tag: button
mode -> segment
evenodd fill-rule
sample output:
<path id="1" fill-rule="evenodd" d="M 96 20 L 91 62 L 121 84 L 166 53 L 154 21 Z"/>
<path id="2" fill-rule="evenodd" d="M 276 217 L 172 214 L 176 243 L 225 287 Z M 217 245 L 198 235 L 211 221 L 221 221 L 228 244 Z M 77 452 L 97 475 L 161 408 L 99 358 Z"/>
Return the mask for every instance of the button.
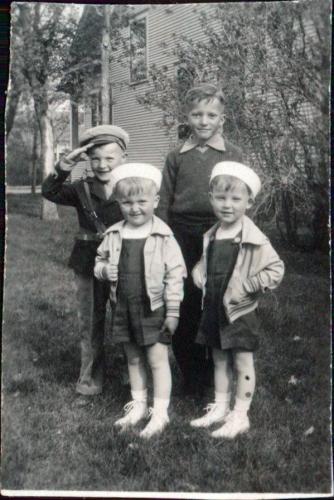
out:
<path id="1" fill-rule="evenodd" d="M 240 237 L 236 237 L 234 240 L 235 243 L 240 243 L 241 242 L 241 238 Z"/>

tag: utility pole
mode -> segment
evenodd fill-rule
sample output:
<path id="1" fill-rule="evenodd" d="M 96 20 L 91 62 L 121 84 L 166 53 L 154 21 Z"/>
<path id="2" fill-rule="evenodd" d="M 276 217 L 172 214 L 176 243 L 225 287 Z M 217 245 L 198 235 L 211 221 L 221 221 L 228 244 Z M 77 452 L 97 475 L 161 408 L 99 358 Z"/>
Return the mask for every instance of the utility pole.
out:
<path id="1" fill-rule="evenodd" d="M 102 119 L 102 124 L 106 124 L 110 123 L 110 75 L 109 77 L 110 71 L 109 65 L 110 61 L 110 19 L 115 6 L 113 6 L 106 4 L 103 7 L 104 19 L 102 33 L 101 56 L 101 89 Z"/>

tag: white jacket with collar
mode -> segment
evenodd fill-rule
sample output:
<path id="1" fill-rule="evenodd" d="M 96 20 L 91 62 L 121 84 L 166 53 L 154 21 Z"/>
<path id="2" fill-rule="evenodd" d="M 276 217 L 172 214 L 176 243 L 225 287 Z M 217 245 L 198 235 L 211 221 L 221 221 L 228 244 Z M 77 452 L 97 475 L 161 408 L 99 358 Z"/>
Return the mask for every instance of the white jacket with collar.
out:
<path id="1" fill-rule="evenodd" d="M 235 266 L 223 297 L 223 304 L 228 320 L 232 323 L 241 316 L 255 310 L 258 306 L 258 299 L 259 295 L 267 290 L 276 288 L 282 280 L 284 273 L 284 264 L 272 246 L 269 240 L 251 220 L 245 215 L 242 221 L 241 241 L 236 239 L 234 240 L 239 243 L 239 250 Z M 207 268 L 207 260 L 208 248 L 210 241 L 214 240 L 216 232 L 221 223 L 217 223 L 208 231 L 204 234 L 203 245 L 203 254 L 200 260 L 193 269 L 192 274 L 194 281 L 201 285 L 203 292 L 203 300 L 206 292 Z"/>
<path id="2" fill-rule="evenodd" d="M 183 280 L 187 275 L 185 263 L 179 246 L 173 235 L 172 231 L 162 220 L 153 215 L 153 222 L 151 232 L 147 238 L 144 247 L 144 258 L 145 280 L 146 288 L 152 312 L 165 304 L 166 306 L 166 315 L 175 316 L 179 316 L 179 310 L 180 304 L 183 299 Z M 97 254 L 94 272 L 95 277 L 100 280 L 104 280 L 103 269 L 106 264 L 113 264 L 118 266 L 120 258 L 122 245 L 122 235 L 125 223 L 124 219 L 106 230 L 103 241 L 97 250 Z M 116 293 L 117 283 L 111 283 L 111 297 L 116 301 Z"/>

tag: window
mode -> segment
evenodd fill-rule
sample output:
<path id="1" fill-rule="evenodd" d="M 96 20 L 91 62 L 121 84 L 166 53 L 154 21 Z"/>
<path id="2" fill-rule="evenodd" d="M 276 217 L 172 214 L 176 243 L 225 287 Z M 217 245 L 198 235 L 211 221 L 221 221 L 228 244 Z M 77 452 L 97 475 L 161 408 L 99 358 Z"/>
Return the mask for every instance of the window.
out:
<path id="1" fill-rule="evenodd" d="M 147 19 L 144 17 L 132 21 L 130 25 L 130 83 L 138 83 L 147 80 Z"/>

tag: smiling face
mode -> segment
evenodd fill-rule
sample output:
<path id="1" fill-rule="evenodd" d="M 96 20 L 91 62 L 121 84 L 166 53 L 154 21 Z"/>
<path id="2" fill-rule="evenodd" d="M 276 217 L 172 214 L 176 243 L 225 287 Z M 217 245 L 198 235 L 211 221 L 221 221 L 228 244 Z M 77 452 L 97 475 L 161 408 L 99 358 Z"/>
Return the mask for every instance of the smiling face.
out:
<path id="1" fill-rule="evenodd" d="M 221 130 L 224 122 L 223 107 L 218 98 L 212 98 L 195 102 L 188 114 L 188 122 L 193 132 L 200 144 L 203 144 L 219 131 Z"/>
<path id="2" fill-rule="evenodd" d="M 97 146 L 88 151 L 88 155 L 90 160 L 90 164 L 93 172 L 95 176 L 99 181 L 103 183 L 107 183 L 111 181 L 111 173 L 114 168 L 120 165 L 125 162 L 126 157 L 125 153 L 119 145 L 115 143 L 111 143 L 100 146 Z"/>
<path id="3" fill-rule="evenodd" d="M 222 227 L 230 227 L 237 223 L 242 218 L 246 211 L 248 209 L 253 205 L 253 200 L 246 185 L 241 181 L 235 178 L 231 181 L 227 180 L 226 182 L 220 182 L 213 184 L 209 195 L 210 201 L 214 212 L 216 216 L 221 222 Z M 224 176 L 219 176 L 223 178 Z"/>
<path id="4" fill-rule="evenodd" d="M 145 179 L 138 180 L 132 185 L 127 183 L 127 178 L 116 185 L 115 195 L 120 207 L 123 216 L 128 225 L 134 227 L 138 227 L 150 221 L 154 213 L 155 208 L 157 208 L 159 201 L 159 197 L 157 194 L 157 189 L 152 181 Z"/>

